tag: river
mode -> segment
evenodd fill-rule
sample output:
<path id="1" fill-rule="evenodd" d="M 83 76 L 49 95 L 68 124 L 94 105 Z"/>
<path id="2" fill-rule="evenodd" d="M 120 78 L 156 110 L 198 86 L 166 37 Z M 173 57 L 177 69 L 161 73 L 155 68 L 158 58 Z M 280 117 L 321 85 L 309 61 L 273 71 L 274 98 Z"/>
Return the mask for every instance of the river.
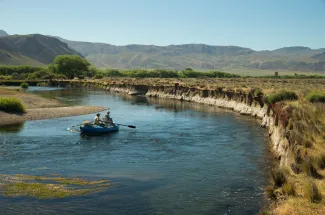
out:
<path id="1" fill-rule="evenodd" d="M 136 129 L 121 126 L 119 132 L 95 137 L 83 136 L 76 132 L 70 132 L 66 129 L 85 120 L 92 120 L 95 114 L 46 120 L 28 121 L 18 128 L 0 130 L 0 174 L 11 174 L 46 175 L 59 174 L 68 177 L 78 177 L 110 180 L 116 185 L 104 192 L 77 197 L 49 200 L 40 200 L 28 197 L 8 197 L 0 196 L 0 214 L 172 214 L 257 214 L 265 200 L 263 189 L 268 183 L 268 169 L 271 165 L 267 132 L 259 127 L 258 121 L 213 106 L 170 100 L 157 99 L 98 91 L 74 89 L 57 89 L 33 87 L 31 91 L 44 96 L 57 98 L 69 104 L 82 105 L 96 105 L 109 107 L 113 121 L 124 124 L 136 125 Z"/>

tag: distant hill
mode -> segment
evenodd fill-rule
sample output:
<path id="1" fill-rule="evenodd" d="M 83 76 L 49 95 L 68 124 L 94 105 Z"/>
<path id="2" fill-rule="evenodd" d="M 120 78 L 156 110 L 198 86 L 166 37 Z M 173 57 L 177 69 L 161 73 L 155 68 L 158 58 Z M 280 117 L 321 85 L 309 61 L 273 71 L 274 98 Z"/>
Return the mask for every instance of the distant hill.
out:
<path id="1" fill-rule="evenodd" d="M 8 36 L 8 35 L 5 31 L 0 29 L 0 37 L 4 36 Z"/>
<path id="2" fill-rule="evenodd" d="M 92 63 L 99 67 L 108 68 L 143 68 L 152 69 L 156 68 L 177 69 L 191 68 L 201 70 L 251 69 L 274 70 L 282 70 L 324 72 L 325 68 L 325 57 L 315 57 L 325 52 L 325 49 L 320 49 L 314 50 L 307 47 L 286 47 L 270 51 L 257 51 L 247 48 L 232 46 L 215 46 L 200 44 L 171 45 L 167 46 L 143 45 L 135 45 L 117 46 L 109 44 L 71 41 L 59 38 L 62 41 L 66 42 L 68 46 L 79 52 L 84 56 Z"/>
<path id="3" fill-rule="evenodd" d="M 50 64 L 54 59 L 58 55 L 68 54 L 75 55 L 81 55 L 72 49 L 65 43 L 55 38 L 42 35 L 38 34 L 32 34 L 30 35 L 16 35 L 6 36 L 0 37 L 0 64 L 7 65 L 20 65 L 24 64 L 35 65 L 39 65 Z"/>
<path id="4" fill-rule="evenodd" d="M 235 46 L 216 46 L 201 44 L 192 44 L 161 46 L 149 45 L 132 45 L 118 46 L 109 44 L 73 41 L 67 40 L 60 37 L 46 36 L 38 34 L 30 35 L 16 35 L 0 37 L 0 64 L 21 65 L 19 64 L 41 65 L 48 64 L 52 62 L 55 56 L 63 54 L 75 54 L 84 56 L 87 60 L 98 67 L 105 68 L 137 68 L 154 69 L 159 68 L 181 70 L 187 68 L 191 68 L 197 70 L 217 70 L 248 69 L 271 70 L 284 70 L 314 72 L 324 72 L 325 68 L 325 48 L 321 49 L 313 49 L 301 46 L 285 47 L 274 50 L 257 51 L 247 48 Z"/>

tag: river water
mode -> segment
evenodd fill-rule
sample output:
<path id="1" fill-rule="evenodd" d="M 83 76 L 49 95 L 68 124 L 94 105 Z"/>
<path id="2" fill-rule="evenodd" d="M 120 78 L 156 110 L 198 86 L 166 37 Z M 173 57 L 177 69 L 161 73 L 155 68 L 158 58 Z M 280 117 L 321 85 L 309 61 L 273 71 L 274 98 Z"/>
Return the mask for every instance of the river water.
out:
<path id="1" fill-rule="evenodd" d="M 15 198 L 0 196 L 0 214 L 187 214 L 257 214 L 265 200 L 262 189 L 268 182 L 268 170 L 270 163 L 268 148 L 268 138 L 265 130 L 258 127 L 259 121 L 211 106 L 192 103 L 110 93 L 102 91 L 88 91 L 84 90 L 40 88 L 35 87 L 30 90 L 44 96 L 57 98 L 69 104 L 84 105 L 96 105 L 109 107 L 114 121 L 118 123 L 136 125 L 135 129 L 120 126 L 120 132 L 94 137 L 85 137 L 76 132 L 67 131 L 68 127 L 79 124 L 85 120 L 92 120 L 95 114 L 46 120 L 28 121 L 17 129 L 0 129 L 0 174 L 22 174 L 47 176 L 53 174 L 60 174 L 67 177 L 79 177 L 93 179 L 109 179 L 116 185 L 104 192 L 84 196 L 50 200 L 39 200 L 34 198 L 22 197 Z"/>

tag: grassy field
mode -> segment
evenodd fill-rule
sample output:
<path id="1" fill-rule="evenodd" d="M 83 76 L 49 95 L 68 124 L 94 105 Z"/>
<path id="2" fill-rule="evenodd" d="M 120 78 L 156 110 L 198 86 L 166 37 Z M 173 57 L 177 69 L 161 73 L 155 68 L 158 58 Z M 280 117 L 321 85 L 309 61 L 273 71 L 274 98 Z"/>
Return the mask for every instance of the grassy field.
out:
<path id="1" fill-rule="evenodd" d="M 309 72 L 299 71 L 281 70 L 268 70 L 250 69 L 245 68 L 243 69 L 237 69 L 221 70 L 219 71 L 230 73 L 239 75 L 244 76 L 258 76 L 256 77 L 263 76 L 271 76 L 275 74 L 275 72 L 278 72 L 279 75 L 288 75 L 292 76 L 296 74 L 303 75 L 318 75 L 325 76 L 325 72 Z"/>

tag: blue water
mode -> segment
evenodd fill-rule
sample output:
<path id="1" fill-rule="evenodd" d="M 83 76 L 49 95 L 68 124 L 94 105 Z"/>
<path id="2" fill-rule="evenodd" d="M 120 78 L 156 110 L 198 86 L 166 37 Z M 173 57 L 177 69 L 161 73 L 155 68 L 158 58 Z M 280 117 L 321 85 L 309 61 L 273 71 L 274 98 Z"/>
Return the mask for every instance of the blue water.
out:
<path id="1" fill-rule="evenodd" d="M 67 177 L 79 177 L 93 179 L 109 179 L 116 185 L 105 192 L 79 197 L 51 200 L 40 200 L 25 197 L 11 198 L 0 196 L 0 214 L 187 214 L 257 214 L 264 201 L 263 188 L 268 182 L 268 168 L 270 164 L 268 148 L 268 138 L 264 130 L 258 127 L 258 121 L 210 106 L 184 102 L 122 95 L 100 91 L 68 90 L 63 89 L 46 91 L 42 88 L 32 88 L 31 91 L 45 96 L 58 98 L 69 104 L 88 105 L 97 105 L 109 107 L 114 121 L 118 123 L 136 125 L 136 129 L 121 127 L 119 132 L 95 137 L 86 137 L 74 132 L 68 132 L 67 128 L 93 118 L 95 114 L 46 120 L 29 121 L 15 130 L 8 131 L 0 130 L 0 173 L 5 174 L 17 174 L 40 175 L 62 174 Z"/>

